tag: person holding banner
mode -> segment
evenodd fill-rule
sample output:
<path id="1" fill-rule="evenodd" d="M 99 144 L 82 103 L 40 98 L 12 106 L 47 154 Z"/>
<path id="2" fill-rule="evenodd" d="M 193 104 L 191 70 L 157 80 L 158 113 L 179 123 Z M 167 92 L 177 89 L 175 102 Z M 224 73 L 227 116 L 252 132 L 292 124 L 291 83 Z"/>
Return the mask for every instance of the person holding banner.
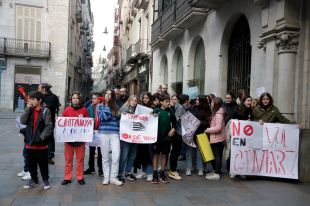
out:
<path id="1" fill-rule="evenodd" d="M 198 134 L 202 134 L 210 125 L 211 110 L 206 98 L 205 95 L 200 95 L 196 97 L 196 105 L 194 106 L 192 110 L 192 114 L 200 121 L 200 124 L 195 132 L 194 137 L 194 141 L 197 146 L 196 148 L 188 146 L 186 161 L 186 165 L 187 167 L 186 171 L 186 175 L 191 175 L 191 169 L 193 165 L 192 162 L 193 158 L 192 157 L 196 152 L 196 164 L 198 171 L 198 176 L 203 176 L 204 164 L 201 154 L 198 148 L 197 137 Z"/>
<path id="2" fill-rule="evenodd" d="M 258 104 L 253 111 L 254 119 L 254 121 L 259 121 L 263 123 L 265 122 L 270 123 L 282 123 L 291 124 L 295 122 L 289 120 L 282 115 L 276 106 L 273 105 L 273 99 L 269 92 L 265 92 L 260 96 Z"/>
<path id="3" fill-rule="evenodd" d="M 226 141 L 225 128 L 225 119 L 224 117 L 225 113 L 223 107 L 222 108 L 223 103 L 222 99 L 218 97 L 216 97 L 212 100 L 211 107 L 211 113 L 212 111 L 211 118 L 210 127 L 205 130 L 206 133 L 209 134 L 211 147 L 213 152 L 214 156 L 215 159 L 211 161 L 212 165 L 214 171 L 212 173 L 208 173 L 205 177 L 206 179 L 211 180 L 219 180 L 220 178 L 221 171 L 222 165 L 222 160 L 224 145 L 225 139 Z"/>
<path id="4" fill-rule="evenodd" d="M 138 144 L 137 153 L 135 161 L 135 168 L 136 172 L 138 167 L 139 169 L 141 165 L 142 167 L 142 172 L 136 175 L 137 178 L 143 178 L 146 174 L 147 181 L 152 181 L 153 175 L 153 168 L 152 163 L 153 155 L 152 148 L 152 144 Z M 149 92 L 145 92 L 141 95 L 141 99 L 140 104 L 145 107 L 150 108 L 152 107 L 152 94 Z"/>
<path id="5" fill-rule="evenodd" d="M 154 184 L 158 184 L 159 182 L 159 178 L 162 182 L 166 183 L 169 183 L 169 179 L 167 177 L 165 173 L 166 163 L 166 159 L 169 154 L 170 148 L 170 138 L 174 137 L 175 129 L 175 116 L 171 114 L 169 108 L 170 98 L 168 95 L 164 94 L 160 96 L 160 108 L 155 109 L 153 113 L 158 114 L 158 133 L 157 142 L 153 144 L 153 151 L 154 155 L 153 160 L 153 178 L 152 183 Z M 158 173 L 158 162 L 159 158 L 161 162 L 161 170 L 159 176 Z"/>
<path id="6" fill-rule="evenodd" d="M 103 104 L 99 104 L 97 107 L 97 113 L 100 121 L 99 128 L 99 136 L 101 143 L 101 147 L 103 167 L 104 179 L 102 183 L 104 185 L 111 183 L 120 186 L 124 183 L 120 181 L 117 178 L 119 168 L 120 148 L 119 126 L 120 114 L 118 111 L 118 108 L 116 104 L 116 95 L 113 89 L 107 89 L 105 93 Z M 109 156 L 111 150 L 112 152 L 112 160 L 111 167 L 110 169 Z"/>
<path id="7" fill-rule="evenodd" d="M 94 92 L 92 96 L 92 103 L 87 109 L 90 117 L 95 119 L 94 130 L 98 130 L 99 128 L 99 122 L 95 120 L 98 120 L 98 116 L 96 112 L 96 108 L 99 103 L 103 100 L 102 94 Z M 94 146 L 89 146 L 89 159 L 88 164 L 89 168 L 84 171 L 84 175 L 92 174 L 95 173 L 95 166 L 94 162 L 95 156 L 96 147 Z M 97 147 L 98 154 L 97 163 L 99 176 L 103 176 L 102 163 L 102 156 L 101 152 L 100 147 Z"/>
<path id="8" fill-rule="evenodd" d="M 121 146 L 121 150 L 119 166 L 118 180 L 123 182 L 124 183 L 125 182 L 124 177 L 129 180 L 131 181 L 135 181 L 136 179 L 135 175 L 132 174 L 131 171 L 133 167 L 137 152 L 137 147 L 138 145 L 134 143 L 124 142 L 126 141 L 122 141 L 120 142 Z M 125 103 L 121 108 L 119 112 L 122 114 L 134 114 L 137 104 L 137 96 L 135 95 L 131 95 Z M 123 175 L 125 171 L 125 175 L 123 177 Z"/>
<path id="9" fill-rule="evenodd" d="M 64 185 L 71 183 L 72 176 L 73 162 L 74 153 L 75 153 L 76 159 L 76 177 L 80 185 L 85 185 L 85 182 L 83 176 L 84 167 L 85 147 L 85 142 L 66 142 L 65 141 L 64 146 L 65 166 L 64 179 L 61 184 Z M 87 110 L 83 105 L 81 93 L 77 91 L 74 91 L 71 96 L 71 106 L 66 107 L 62 115 L 64 117 L 87 117 L 89 116 Z"/>

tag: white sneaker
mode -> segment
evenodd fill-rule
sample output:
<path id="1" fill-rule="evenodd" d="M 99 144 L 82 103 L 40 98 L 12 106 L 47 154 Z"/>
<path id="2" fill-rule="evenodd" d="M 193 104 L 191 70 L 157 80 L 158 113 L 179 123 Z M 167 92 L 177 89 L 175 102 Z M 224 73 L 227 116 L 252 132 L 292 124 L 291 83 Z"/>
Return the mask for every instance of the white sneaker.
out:
<path id="1" fill-rule="evenodd" d="M 203 170 L 199 170 L 198 172 L 198 176 L 203 176 Z"/>
<path id="2" fill-rule="evenodd" d="M 186 171 L 186 175 L 189 176 L 191 176 L 191 169 L 187 169 Z"/>
<path id="3" fill-rule="evenodd" d="M 22 177 L 26 175 L 28 173 L 30 172 L 28 172 L 23 171 L 18 173 L 17 174 L 18 177 Z"/>
<path id="4" fill-rule="evenodd" d="M 20 179 L 25 180 L 30 180 L 31 178 L 31 176 L 29 172 L 28 172 Z"/>
<path id="5" fill-rule="evenodd" d="M 145 172 L 140 172 L 136 174 L 136 178 L 139 179 L 144 178 L 146 174 Z"/>
<path id="6" fill-rule="evenodd" d="M 146 180 L 150 182 L 153 180 L 153 175 L 147 175 L 147 179 Z"/>
<path id="7" fill-rule="evenodd" d="M 211 180 L 219 180 L 220 179 L 220 175 L 215 173 L 211 174 L 207 174 L 205 177 L 206 179 Z"/>
<path id="8" fill-rule="evenodd" d="M 103 182 L 101 183 L 104 185 L 108 185 L 109 183 L 109 178 L 104 178 Z"/>
<path id="9" fill-rule="evenodd" d="M 119 186 L 123 185 L 123 182 L 120 181 L 116 178 L 111 178 L 110 181 L 110 183 L 115 185 Z"/>

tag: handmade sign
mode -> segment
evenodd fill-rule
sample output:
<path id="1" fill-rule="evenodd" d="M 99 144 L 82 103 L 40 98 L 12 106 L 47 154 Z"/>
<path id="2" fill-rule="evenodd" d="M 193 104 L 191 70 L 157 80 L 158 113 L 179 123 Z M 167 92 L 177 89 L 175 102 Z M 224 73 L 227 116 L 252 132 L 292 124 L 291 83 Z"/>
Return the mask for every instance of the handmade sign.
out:
<path id="1" fill-rule="evenodd" d="M 93 118 L 73 117 L 58 117 L 56 118 L 55 129 L 55 138 L 57 142 L 77 142 L 75 141 L 84 142 L 92 142 L 93 140 L 93 134 L 94 122 Z"/>
<path id="2" fill-rule="evenodd" d="M 249 175 L 268 176 L 284 178 L 298 179 L 298 157 L 299 135 L 299 130 L 297 125 L 264 123 L 262 126 L 259 122 L 233 120 L 231 126 L 231 160 L 230 173 L 236 175 Z"/>
<path id="3" fill-rule="evenodd" d="M 138 103 L 135 110 L 135 114 L 139 115 L 150 114 L 153 112 L 153 109 L 149 108 L 139 104 Z"/>
<path id="4" fill-rule="evenodd" d="M 183 142 L 192 147 L 196 147 L 196 146 L 193 140 L 194 134 L 196 130 L 200 124 L 200 121 L 190 112 L 186 112 L 185 114 L 180 117 L 181 121 L 182 136 Z"/>
<path id="5" fill-rule="evenodd" d="M 99 130 L 94 130 L 92 142 L 87 142 L 86 144 L 90 146 L 97 147 L 101 147 L 101 143 L 100 138 L 98 131 Z"/>
<path id="6" fill-rule="evenodd" d="M 131 114 L 122 114 L 120 124 L 120 139 L 123 141 L 133 143 L 147 144 L 154 143 L 157 141 L 158 119 L 158 117 L 150 114 L 141 115 Z"/>

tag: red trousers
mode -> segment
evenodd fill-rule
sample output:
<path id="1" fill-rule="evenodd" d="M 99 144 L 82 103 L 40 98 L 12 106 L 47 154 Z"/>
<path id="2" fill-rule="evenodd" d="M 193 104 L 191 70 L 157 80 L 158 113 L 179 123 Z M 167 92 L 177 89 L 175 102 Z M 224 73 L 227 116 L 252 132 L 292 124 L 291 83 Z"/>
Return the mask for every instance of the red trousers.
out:
<path id="1" fill-rule="evenodd" d="M 64 180 L 71 180 L 72 178 L 73 162 L 74 152 L 76 156 L 76 176 L 77 180 L 79 180 L 83 179 L 84 164 L 85 150 L 85 143 L 84 143 L 81 145 L 76 147 L 71 145 L 67 143 L 65 143 L 64 146 L 65 166 Z"/>

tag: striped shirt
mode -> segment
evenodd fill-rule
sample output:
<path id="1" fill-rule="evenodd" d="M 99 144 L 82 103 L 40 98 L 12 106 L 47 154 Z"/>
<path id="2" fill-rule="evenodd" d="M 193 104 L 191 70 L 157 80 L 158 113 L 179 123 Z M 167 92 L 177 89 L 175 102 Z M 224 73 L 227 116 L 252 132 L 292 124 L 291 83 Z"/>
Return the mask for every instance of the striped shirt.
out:
<path id="1" fill-rule="evenodd" d="M 119 118 L 115 116 L 113 116 L 111 108 L 103 105 L 101 104 L 99 104 L 96 109 L 98 116 L 100 120 L 99 129 L 99 133 L 102 134 L 119 134 Z"/>

